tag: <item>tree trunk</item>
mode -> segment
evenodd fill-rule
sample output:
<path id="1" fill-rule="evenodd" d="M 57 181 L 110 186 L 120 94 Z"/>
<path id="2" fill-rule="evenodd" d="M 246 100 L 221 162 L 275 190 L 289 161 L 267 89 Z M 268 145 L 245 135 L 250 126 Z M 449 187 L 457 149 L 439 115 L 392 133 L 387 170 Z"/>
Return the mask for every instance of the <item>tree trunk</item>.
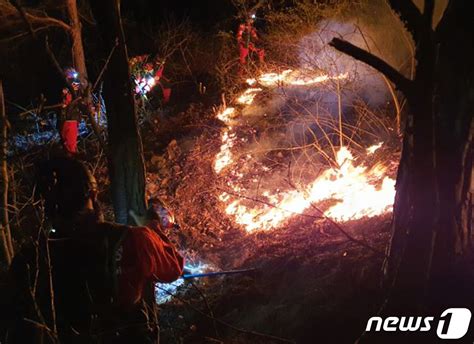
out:
<path id="1" fill-rule="evenodd" d="M 70 24 L 70 33 L 72 41 L 72 54 L 74 67 L 79 74 L 82 86 L 84 90 L 84 98 L 87 109 L 87 116 L 93 130 L 101 144 L 104 144 L 101 133 L 102 132 L 94 117 L 93 105 L 91 93 L 90 84 L 87 70 L 84 50 L 82 38 L 82 29 L 77 7 L 77 0 L 66 0 L 66 6 Z"/>
<path id="2" fill-rule="evenodd" d="M 438 26 L 433 31 L 434 0 L 425 0 L 422 14 L 411 1 L 389 0 L 391 6 L 399 15 L 416 42 L 415 56 L 417 64 L 414 80 L 410 80 L 376 56 L 340 39 L 334 38 L 330 44 L 337 49 L 373 67 L 381 72 L 403 92 L 409 105 L 410 112 L 404 134 L 402 154 L 397 179 L 391 242 L 384 268 L 387 283 L 391 289 L 390 310 L 403 309 L 405 313 L 423 302 L 423 296 L 433 292 L 438 284 L 445 285 L 451 281 L 452 272 L 458 257 L 464 254 L 469 248 L 471 232 L 472 199 L 471 188 L 473 156 L 474 74 L 474 33 L 472 29 L 472 16 L 464 0 L 451 0 Z"/>
<path id="3" fill-rule="evenodd" d="M 127 49 L 120 14 L 120 0 L 90 1 L 96 21 L 103 37 L 104 43 L 108 53 L 118 41 L 115 53 L 111 57 L 105 76 L 104 92 L 107 109 L 109 146 L 109 165 L 112 187 L 112 196 L 116 221 L 120 223 L 132 223 L 133 219 L 130 215 L 130 209 L 139 215 L 143 215 L 146 211 L 145 188 L 145 173 L 142 144 L 137 125 L 137 119 L 129 66 Z"/>
<path id="4" fill-rule="evenodd" d="M 1 194 L 1 213 L 0 234 L 3 246 L 4 253 L 7 263 L 10 264 L 14 253 L 9 222 L 8 205 L 8 184 L 9 180 L 8 176 L 7 157 L 7 145 L 8 123 L 4 103 L 4 97 L 2 81 L 0 79 L 0 116 L 1 136 L 0 159 L 1 186 L 0 190 Z"/>
<path id="5" fill-rule="evenodd" d="M 75 68 L 79 74 L 83 85 L 87 85 L 88 81 L 88 75 L 85 60 L 85 56 L 83 46 L 81 30 L 81 25 L 78 13 L 76 0 L 66 0 L 66 6 L 68 14 L 70 24 L 71 28 L 72 48 L 73 64 Z"/>
<path id="6" fill-rule="evenodd" d="M 423 302 L 419 297 L 439 283 L 445 283 L 456 262 L 456 258 L 462 256 L 469 248 L 471 232 L 470 217 L 472 207 L 470 194 L 472 173 L 472 145 L 474 100 L 472 94 L 474 89 L 473 78 L 474 69 L 472 63 L 474 56 L 472 44 L 474 36 L 469 28 L 470 20 L 459 1 L 454 3 L 446 12 L 437 37 L 430 33 L 423 34 L 417 45 L 417 57 L 418 65 L 413 87 L 413 94 L 406 94 L 410 107 L 413 127 L 407 126 L 405 141 L 397 182 L 397 197 L 394 207 L 393 234 L 385 271 L 387 279 L 401 298 L 393 300 L 392 304 L 397 304 L 406 310 L 406 305 L 400 305 L 400 299 L 412 304 Z M 453 37 L 463 37 L 458 40 Z"/>

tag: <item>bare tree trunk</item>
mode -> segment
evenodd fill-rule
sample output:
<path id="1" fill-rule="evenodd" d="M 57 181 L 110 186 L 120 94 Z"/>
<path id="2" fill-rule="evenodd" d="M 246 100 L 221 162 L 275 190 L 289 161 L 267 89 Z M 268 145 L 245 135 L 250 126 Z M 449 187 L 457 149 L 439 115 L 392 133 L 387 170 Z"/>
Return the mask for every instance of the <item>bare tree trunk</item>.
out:
<path id="1" fill-rule="evenodd" d="M 7 263 L 10 264 L 14 253 L 9 223 L 8 204 L 8 184 L 9 180 L 8 176 L 7 157 L 7 145 L 8 123 L 5 109 L 3 87 L 1 79 L 0 81 L 0 109 L 1 141 L 0 156 L 1 190 L 0 188 L 1 196 L 1 240 L 2 238 L 4 252 Z"/>
<path id="2" fill-rule="evenodd" d="M 75 68 L 78 72 L 81 78 L 83 84 L 88 84 L 88 75 L 85 60 L 85 56 L 83 46 L 81 30 L 81 25 L 78 13 L 76 0 L 66 0 L 66 6 L 68 14 L 70 24 L 71 28 L 72 48 L 73 63 Z"/>
<path id="3" fill-rule="evenodd" d="M 72 40 L 72 49 L 73 65 L 78 72 L 84 89 L 84 96 L 87 109 L 87 116 L 94 132 L 102 145 L 104 144 L 101 133 L 102 132 L 95 119 L 93 113 L 93 108 L 91 92 L 91 86 L 89 81 L 82 38 L 82 29 L 77 7 L 77 0 L 66 0 L 66 6 L 70 24 L 70 33 Z"/>
<path id="4" fill-rule="evenodd" d="M 107 109 L 109 140 L 109 165 L 112 187 L 112 196 L 116 220 L 120 223 L 132 223 L 133 219 L 130 215 L 131 210 L 140 215 L 144 214 L 146 210 L 145 189 L 145 173 L 142 144 L 138 129 L 134 95 L 132 90 L 128 54 L 121 20 L 119 0 L 90 1 L 93 12 L 104 41 L 107 54 L 118 42 L 115 53 L 111 57 L 105 76 L 104 92 Z"/>

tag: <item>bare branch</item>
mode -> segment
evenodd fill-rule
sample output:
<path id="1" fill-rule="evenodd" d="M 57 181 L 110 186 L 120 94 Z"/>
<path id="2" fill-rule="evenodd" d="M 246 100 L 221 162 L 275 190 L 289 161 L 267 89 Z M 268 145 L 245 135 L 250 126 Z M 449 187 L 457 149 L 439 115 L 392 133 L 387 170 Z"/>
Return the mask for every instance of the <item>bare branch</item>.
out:
<path id="1" fill-rule="evenodd" d="M 412 81 L 404 76 L 382 59 L 344 40 L 337 38 L 333 38 L 333 40 L 328 44 L 337 50 L 346 54 L 360 61 L 365 63 L 385 75 L 388 79 L 394 83 L 396 87 L 400 90 L 407 96 L 410 92 Z"/>
<path id="2" fill-rule="evenodd" d="M 112 58 L 113 54 L 114 53 L 116 48 L 118 45 L 118 39 L 117 39 L 114 46 L 112 48 L 96 80 L 91 90 L 91 92 L 95 92 L 96 89 L 99 84 L 100 80 L 101 81 L 103 74 L 107 68 L 111 58 Z"/>
<path id="3" fill-rule="evenodd" d="M 38 24 L 44 27 L 53 26 L 60 27 L 67 31 L 71 31 L 71 27 L 63 21 L 50 17 L 45 17 L 34 15 L 30 13 L 27 13 L 23 7 L 21 7 L 17 0 L 10 0 L 11 4 L 16 8 L 26 25 L 31 35 L 35 38 L 35 33 L 38 28 L 34 28 L 32 24 Z"/>
<path id="4" fill-rule="evenodd" d="M 65 30 L 66 31 L 70 31 L 71 27 L 67 24 L 61 20 L 56 19 L 51 17 L 41 17 L 37 16 L 27 13 L 26 16 L 32 23 L 37 24 L 41 24 L 45 26 L 54 26 L 59 27 Z"/>

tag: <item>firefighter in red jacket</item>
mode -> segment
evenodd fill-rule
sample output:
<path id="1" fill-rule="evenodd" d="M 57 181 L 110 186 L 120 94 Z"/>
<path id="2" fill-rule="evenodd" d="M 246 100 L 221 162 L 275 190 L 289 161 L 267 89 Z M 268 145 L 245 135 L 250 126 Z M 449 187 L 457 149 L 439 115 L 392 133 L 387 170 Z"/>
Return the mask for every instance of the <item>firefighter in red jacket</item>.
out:
<path id="1" fill-rule="evenodd" d="M 81 163 L 71 158 L 60 158 L 48 162 L 39 168 L 39 187 L 44 200 L 45 213 L 52 227 L 51 234 L 43 233 L 43 239 L 33 246 L 23 248 L 14 259 L 10 270 L 9 307 L 4 306 L 8 319 L 2 319 L 2 326 L 9 322 L 8 343 L 40 343 L 52 343 L 51 330 L 56 327 L 60 343 L 159 343 L 157 308 L 154 291 L 154 282 L 169 283 L 179 278 L 183 271 L 183 259 L 163 232 L 158 214 L 150 210 L 149 223 L 145 226 L 136 227 L 103 222 L 97 202 L 97 184 L 89 170 Z"/>
<path id="2" fill-rule="evenodd" d="M 78 101 L 81 93 L 81 85 L 78 72 L 72 68 L 69 68 L 64 71 L 66 80 L 68 87 L 64 88 L 62 92 L 63 97 L 60 129 L 60 133 L 63 144 L 66 151 L 71 156 L 77 153 L 77 147 L 78 127 L 82 114 L 81 106 L 83 106 L 82 102 Z"/>
<path id="3" fill-rule="evenodd" d="M 256 53 L 258 57 L 260 62 L 263 62 L 265 54 L 263 48 L 258 48 L 255 44 L 259 39 L 254 23 L 256 17 L 255 14 L 251 14 L 245 23 L 240 24 L 238 30 L 237 35 L 237 39 L 239 47 L 240 57 L 240 61 L 241 65 L 245 65 L 250 52 Z"/>

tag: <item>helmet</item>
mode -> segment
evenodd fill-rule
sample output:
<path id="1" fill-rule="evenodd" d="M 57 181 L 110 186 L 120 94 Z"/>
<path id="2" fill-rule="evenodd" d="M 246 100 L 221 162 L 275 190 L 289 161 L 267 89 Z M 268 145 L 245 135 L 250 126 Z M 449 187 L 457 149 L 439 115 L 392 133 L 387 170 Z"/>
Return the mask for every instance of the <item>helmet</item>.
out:
<path id="1" fill-rule="evenodd" d="M 156 215 L 157 219 L 160 223 L 161 227 L 164 229 L 171 229 L 177 227 L 177 222 L 176 224 L 175 218 L 172 212 L 165 206 L 161 200 L 157 199 L 151 199 L 149 202 L 153 210 Z"/>
<path id="2" fill-rule="evenodd" d="M 77 88 L 80 86 L 80 82 L 79 73 L 73 68 L 66 68 L 64 71 L 64 73 L 67 83 L 76 88 Z"/>

